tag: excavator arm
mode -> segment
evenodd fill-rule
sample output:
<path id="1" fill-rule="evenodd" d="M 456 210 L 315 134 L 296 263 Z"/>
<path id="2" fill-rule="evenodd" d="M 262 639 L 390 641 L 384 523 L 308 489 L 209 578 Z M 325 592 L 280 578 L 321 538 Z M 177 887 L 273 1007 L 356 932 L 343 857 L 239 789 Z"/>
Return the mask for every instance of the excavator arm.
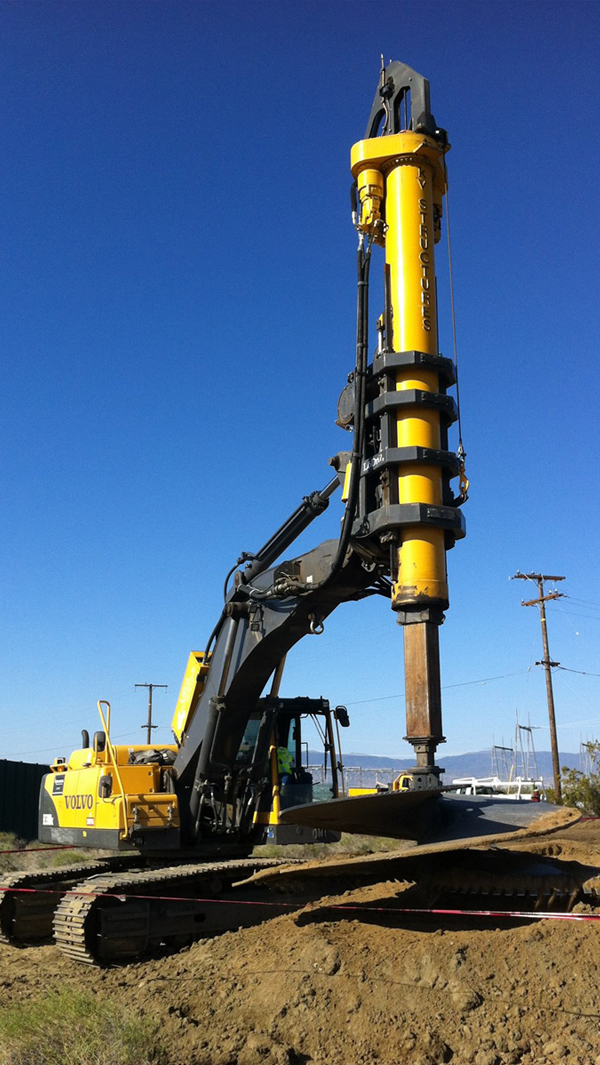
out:
<path id="1" fill-rule="evenodd" d="M 278 693 L 285 656 L 302 637 L 321 632 L 324 621 L 340 604 L 374 594 L 386 594 L 385 584 L 378 584 L 381 569 L 351 550 L 339 570 L 332 571 L 339 541 L 326 541 L 308 553 L 285 560 L 275 567 L 255 573 L 257 566 L 252 562 L 246 575 L 240 574 L 228 598 L 213 637 L 210 665 L 197 700 L 189 716 L 174 767 L 181 810 L 189 809 L 187 831 L 193 839 L 207 831 L 247 832 L 264 784 L 268 750 L 278 708 L 284 704 L 289 712 L 290 700 L 280 700 Z M 261 723 L 251 766 L 239 764 L 238 755 L 249 718 L 257 714 L 261 710 Z M 261 697 L 271 676 L 274 680 L 269 696 Z M 228 825 L 224 826 L 222 810 L 230 808 Z"/>

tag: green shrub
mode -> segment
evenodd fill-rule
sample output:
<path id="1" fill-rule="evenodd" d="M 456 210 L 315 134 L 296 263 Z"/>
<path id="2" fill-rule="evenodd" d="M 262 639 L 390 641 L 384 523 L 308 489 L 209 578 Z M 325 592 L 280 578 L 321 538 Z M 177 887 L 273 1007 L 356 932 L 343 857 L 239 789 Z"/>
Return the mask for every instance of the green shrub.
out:
<path id="1" fill-rule="evenodd" d="M 562 767 L 561 775 L 562 801 L 564 805 L 578 808 L 586 814 L 593 815 L 600 815 L 600 742 L 596 741 L 587 745 L 591 766 L 591 772 L 587 775 L 579 770 Z"/>
<path id="2" fill-rule="evenodd" d="M 0 1065 L 166 1065 L 167 1060 L 158 1035 L 159 1024 L 144 1017 L 133 1016 L 115 1002 L 75 990 L 65 989 L 37 998 L 0 1007 Z"/>

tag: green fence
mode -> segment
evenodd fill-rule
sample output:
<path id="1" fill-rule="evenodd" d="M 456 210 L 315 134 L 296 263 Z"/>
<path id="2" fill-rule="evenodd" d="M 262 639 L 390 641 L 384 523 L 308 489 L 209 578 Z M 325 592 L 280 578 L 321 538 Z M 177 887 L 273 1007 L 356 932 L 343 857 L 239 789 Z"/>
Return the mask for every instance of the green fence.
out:
<path id="1" fill-rule="evenodd" d="M 0 831 L 14 833 L 24 840 L 36 840 L 38 835 L 38 800 L 41 779 L 49 770 L 48 766 L 38 764 L 8 761 L 0 759 Z"/>

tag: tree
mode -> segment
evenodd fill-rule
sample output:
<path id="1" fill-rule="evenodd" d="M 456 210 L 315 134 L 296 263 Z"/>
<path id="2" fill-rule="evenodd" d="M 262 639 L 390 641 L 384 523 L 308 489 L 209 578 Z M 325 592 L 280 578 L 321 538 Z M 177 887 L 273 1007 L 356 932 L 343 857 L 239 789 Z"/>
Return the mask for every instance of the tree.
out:
<path id="1" fill-rule="evenodd" d="M 589 755 L 591 768 L 589 773 L 567 767 L 562 767 L 562 801 L 564 805 L 577 808 L 590 815 L 600 815 L 600 740 L 586 744 Z M 550 791 L 548 797 L 553 802 Z"/>

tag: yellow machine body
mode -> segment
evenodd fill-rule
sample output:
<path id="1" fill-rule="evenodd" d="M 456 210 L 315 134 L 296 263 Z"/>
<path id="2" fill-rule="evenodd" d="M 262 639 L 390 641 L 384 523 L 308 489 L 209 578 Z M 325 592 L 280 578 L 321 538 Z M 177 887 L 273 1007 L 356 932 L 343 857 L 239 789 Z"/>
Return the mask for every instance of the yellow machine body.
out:
<path id="1" fill-rule="evenodd" d="M 73 751 L 67 762 L 56 761 L 43 781 L 40 808 L 40 839 L 87 846 L 122 850 L 133 848 L 143 835 L 145 844 L 153 837 L 162 848 L 178 847 L 179 842 L 179 813 L 177 796 L 170 790 L 171 782 L 166 768 L 158 764 L 132 764 L 132 758 L 147 751 L 147 747 L 118 745 L 99 751 L 91 747 Z"/>

